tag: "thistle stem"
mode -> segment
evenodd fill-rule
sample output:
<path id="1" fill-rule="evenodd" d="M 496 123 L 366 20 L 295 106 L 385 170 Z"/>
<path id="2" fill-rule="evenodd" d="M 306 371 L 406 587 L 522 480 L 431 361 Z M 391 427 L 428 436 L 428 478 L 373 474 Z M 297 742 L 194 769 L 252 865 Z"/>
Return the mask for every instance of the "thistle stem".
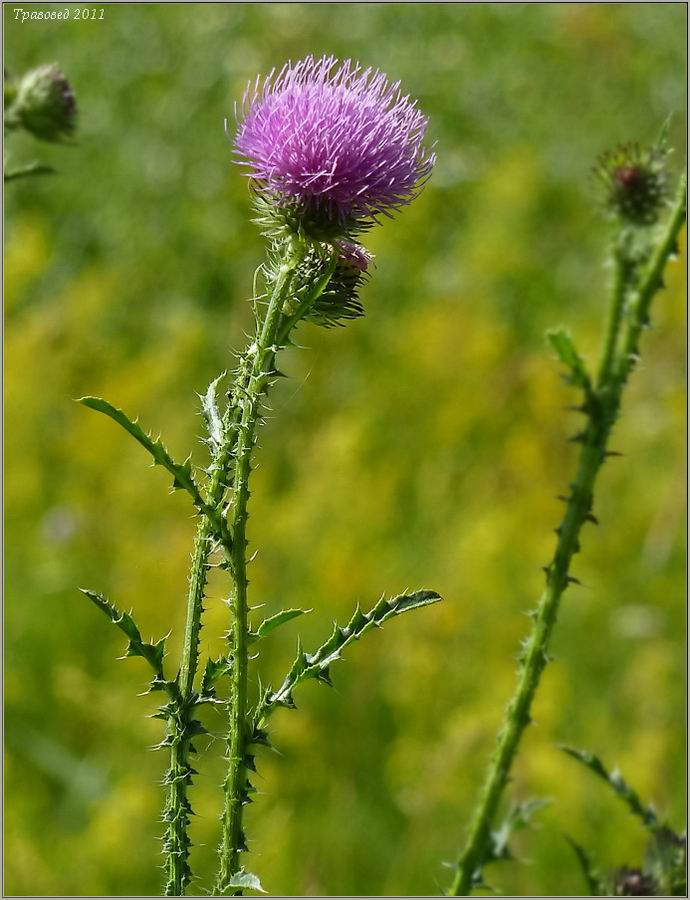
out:
<path id="1" fill-rule="evenodd" d="M 164 839 L 164 848 L 168 878 L 165 889 L 165 896 L 183 896 L 191 876 L 188 861 L 190 842 L 188 828 L 191 809 L 187 796 L 187 786 L 191 777 L 191 768 L 189 762 L 189 741 L 186 735 L 185 710 L 181 702 L 168 720 L 168 736 L 171 743 L 171 758 L 170 767 L 166 775 L 168 793 L 164 816 L 167 827 Z"/>
<path id="2" fill-rule="evenodd" d="M 242 809 L 246 799 L 246 772 L 245 761 L 248 730 L 247 709 L 248 631 L 246 528 L 252 453 L 255 445 L 255 434 L 261 411 L 261 399 L 269 384 L 279 328 L 283 317 L 282 310 L 298 260 L 294 259 L 282 264 L 278 273 L 266 314 L 250 352 L 252 356 L 246 391 L 237 399 L 241 412 L 238 427 L 233 488 L 233 505 L 230 528 L 232 536 L 232 568 L 234 583 L 232 603 L 233 620 L 230 635 L 232 659 L 232 677 L 228 742 L 228 771 L 224 785 L 225 795 L 220 853 L 220 865 L 215 893 L 222 894 L 227 888 L 229 879 L 239 870 L 239 855 L 245 847 L 242 826 Z"/>
<path id="3" fill-rule="evenodd" d="M 217 536 L 215 527 L 208 517 L 202 514 L 196 533 L 189 578 L 185 632 L 180 670 L 180 687 L 183 697 L 188 700 L 192 697 L 194 679 L 198 668 L 199 646 L 199 637 L 209 559 L 213 541 Z M 212 461 L 213 472 L 206 496 L 206 505 L 220 514 L 218 508 L 224 498 L 227 488 L 228 470 L 233 459 L 237 434 L 232 427 L 226 427 L 225 440 Z M 227 558 L 231 561 L 232 551 L 229 541 L 225 549 Z"/>
<path id="4" fill-rule="evenodd" d="M 663 273 L 668 260 L 677 254 L 677 246 L 681 229 L 686 219 L 687 207 L 687 179 L 684 173 L 680 180 L 675 203 L 666 228 L 654 252 L 641 280 L 640 285 L 631 298 L 631 313 L 627 320 L 616 365 L 613 372 L 613 378 L 620 383 L 624 383 L 635 363 L 637 356 L 637 347 L 642 330 L 648 325 L 649 311 L 654 295 L 663 285 Z"/>
<path id="5" fill-rule="evenodd" d="M 598 375 L 598 380 L 600 384 L 606 381 L 614 358 L 627 295 L 634 269 L 626 252 L 627 236 L 627 230 L 621 237 L 614 250 L 615 272 L 615 277 L 613 289 Z"/>
<path id="6" fill-rule="evenodd" d="M 187 794 L 187 787 L 191 783 L 190 746 L 189 728 L 195 703 L 194 682 L 198 668 L 200 634 L 209 558 L 213 542 L 217 537 L 217 529 L 209 517 L 202 512 L 195 539 L 189 578 L 186 620 L 179 677 L 179 692 L 171 704 L 169 731 L 171 739 L 171 762 L 168 777 L 168 794 L 166 801 L 165 817 L 168 823 L 165 845 L 167 856 L 168 881 L 166 887 L 166 896 L 184 896 L 191 877 L 188 861 L 190 842 L 187 831 L 192 810 Z M 235 442 L 235 430 L 226 426 L 224 441 L 212 460 L 213 472 L 206 494 L 206 508 L 216 512 L 225 495 L 229 467 L 232 462 Z M 229 542 L 225 554 L 231 553 Z"/>
<path id="7" fill-rule="evenodd" d="M 450 896 L 468 896 L 476 882 L 488 854 L 492 826 L 524 731 L 530 721 L 530 709 L 544 669 L 549 660 L 548 649 L 563 593 L 572 580 L 569 574 L 572 557 L 579 549 L 579 537 L 583 525 L 590 518 L 595 479 L 606 457 L 608 440 L 619 411 L 624 386 L 637 358 L 637 345 L 642 330 L 647 322 L 651 300 L 662 284 L 662 272 L 674 251 L 686 212 L 686 186 L 683 178 L 672 214 L 646 268 L 642 273 L 627 308 L 623 309 L 621 282 L 617 277 L 612 298 L 612 308 L 596 387 L 590 390 L 586 404 L 587 424 L 583 435 L 577 473 L 560 527 L 554 557 L 546 568 L 547 583 L 534 616 L 534 623 L 521 662 L 516 690 L 507 708 L 503 725 L 499 733 L 497 747 L 489 765 L 487 776 L 472 820 L 466 845 L 459 859 Z M 617 336 L 623 324 L 620 342 Z"/>

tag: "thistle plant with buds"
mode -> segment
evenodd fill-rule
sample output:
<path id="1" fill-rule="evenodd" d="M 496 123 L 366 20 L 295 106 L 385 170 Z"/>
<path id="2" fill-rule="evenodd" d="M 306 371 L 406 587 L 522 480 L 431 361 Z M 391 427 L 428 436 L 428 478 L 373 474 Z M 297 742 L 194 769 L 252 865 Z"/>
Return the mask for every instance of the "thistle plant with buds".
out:
<path id="1" fill-rule="evenodd" d="M 329 57 L 307 58 L 255 82 L 246 92 L 233 148 L 250 181 L 258 222 L 267 241 L 267 258 L 258 271 L 264 290 L 252 300 L 256 331 L 240 358 L 223 402 L 219 402 L 224 375 L 214 380 L 201 400 L 210 459 L 203 470 L 172 459 L 160 439 L 155 440 L 123 412 L 101 398 L 85 397 L 80 402 L 112 418 L 134 437 L 173 479 L 173 488 L 187 491 L 199 517 L 187 592 L 187 613 L 182 655 L 177 671 L 171 671 L 165 656 L 165 639 L 147 644 L 131 615 L 122 612 L 94 590 L 84 592 L 129 637 L 128 655 L 143 657 L 154 672 L 150 689 L 165 694 L 158 716 L 167 723 L 162 745 L 171 753 L 166 785 L 164 854 L 167 874 L 166 895 L 182 896 L 191 882 L 189 825 L 192 812 L 188 791 L 194 772 L 195 738 L 204 730 L 196 714 L 202 704 L 220 704 L 227 712 L 227 772 L 224 784 L 219 866 L 213 893 L 220 895 L 261 888 L 256 877 L 242 868 L 241 856 L 247 850 L 242 813 L 251 796 L 256 746 L 268 743 L 269 717 L 280 707 L 292 707 L 295 687 L 310 678 L 330 685 L 330 666 L 349 644 L 398 614 L 439 601 L 439 595 L 428 589 L 381 599 L 366 613 L 357 608 L 345 627 L 336 625 L 330 637 L 310 654 L 298 641 L 296 659 L 278 688 L 264 687 L 256 694 L 249 664 L 264 636 L 305 611 L 293 609 L 279 611 L 258 623 L 249 616 L 247 531 L 252 463 L 266 395 L 280 374 L 276 361 L 300 324 L 341 325 L 364 314 L 358 292 L 371 267 L 371 257 L 359 240 L 374 223 L 409 204 L 431 172 L 435 157 L 422 146 L 427 120 L 408 97 L 382 73 Z M 226 652 L 218 659 L 207 659 L 200 673 L 200 642 L 208 569 L 215 564 L 227 572 L 232 588 Z M 226 700 L 218 695 L 220 676 L 226 676 L 231 686 Z"/>
<path id="2" fill-rule="evenodd" d="M 581 394 L 577 410 L 584 418 L 584 425 L 572 439 L 581 447 L 575 475 L 563 500 L 566 511 L 556 531 L 557 539 L 553 554 L 544 569 L 546 585 L 536 608 L 531 614 L 533 625 L 520 653 L 517 686 L 508 706 L 479 800 L 472 817 L 466 843 L 456 865 L 450 896 L 465 896 L 483 885 L 483 868 L 492 861 L 509 857 L 505 840 L 506 830 L 525 822 L 525 814 L 509 816 L 501 829 L 493 828 L 524 731 L 530 723 L 531 708 L 544 670 L 550 660 L 549 647 L 563 595 L 571 585 L 580 583 L 571 570 L 586 524 L 598 524 L 594 509 L 594 495 L 597 478 L 604 463 L 618 454 L 609 448 L 609 439 L 621 411 L 624 390 L 639 358 L 642 333 L 649 326 L 652 301 L 664 285 L 663 276 L 667 263 L 677 255 L 677 244 L 686 216 L 687 188 L 682 176 L 669 212 L 668 207 L 668 177 L 664 163 L 668 152 L 663 135 L 658 145 L 644 150 L 635 145 L 623 146 L 601 158 L 594 170 L 605 186 L 604 204 L 615 222 L 611 251 L 614 277 L 598 369 L 590 372 L 569 333 L 562 329 L 551 332 L 547 338 L 566 372 L 566 380 Z"/>
<path id="3" fill-rule="evenodd" d="M 40 140 L 53 143 L 62 143 L 72 136 L 76 127 L 77 107 L 75 96 L 71 86 L 56 63 L 40 66 L 27 72 L 19 79 L 14 79 L 4 71 L 4 132 L 6 137 L 14 131 L 24 130 Z M 54 168 L 36 162 L 14 169 L 8 167 L 5 160 L 4 167 L 4 182 L 28 176 L 54 173 Z"/>

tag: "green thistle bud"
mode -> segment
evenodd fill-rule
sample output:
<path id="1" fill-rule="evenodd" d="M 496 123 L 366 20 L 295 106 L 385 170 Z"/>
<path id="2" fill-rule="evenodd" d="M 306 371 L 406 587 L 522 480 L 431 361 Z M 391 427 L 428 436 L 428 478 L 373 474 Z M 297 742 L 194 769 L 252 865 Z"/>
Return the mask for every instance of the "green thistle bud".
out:
<path id="1" fill-rule="evenodd" d="M 636 226 L 650 225 L 655 223 L 667 198 L 667 176 L 665 164 L 667 151 L 663 145 L 643 149 L 635 143 L 621 146 L 602 155 L 595 166 L 595 174 L 605 186 L 606 194 L 605 198 L 606 206 L 623 221 Z"/>
<path id="2" fill-rule="evenodd" d="M 316 323 L 327 327 L 344 324 L 346 320 L 358 318 L 364 315 L 364 309 L 359 299 L 358 292 L 374 257 L 362 246 L 348 241 L 338 241 L 334 246 L 338 254 L 335 270 L 327 287 L 314 305 L 308 317 Z"/>
<path id="3" fill-rule="evenodd" d="M 71 134 L 74 130 L 77 110 L 75 97 L 70 85 L 55 63 L 41 66 L 26 73 L 18 84 L 16 96 L 9 112 L 9 123 L 14 127 L 22 127 L 42 140 L 53 142 L 58 142 Z"/>

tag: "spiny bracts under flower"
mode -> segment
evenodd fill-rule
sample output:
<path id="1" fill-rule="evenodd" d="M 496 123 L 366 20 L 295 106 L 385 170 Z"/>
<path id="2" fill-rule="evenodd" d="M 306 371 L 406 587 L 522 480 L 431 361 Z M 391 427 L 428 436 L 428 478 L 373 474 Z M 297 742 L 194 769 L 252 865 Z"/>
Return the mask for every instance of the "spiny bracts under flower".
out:
<path id="1" fill-rule="evenodd" d="M 246 167 L 260 194 L 268 194 L 275 204 L 297 214 L 306 222 L 345 231 L 370 223 L 382 214 L 389 215 L 412 200 L 431 171 L 436 157 L 422 146 L 428 119 L 416 108 L 416 103 L 401 93 L 399 83 L 390 83 L 384 73 L 348 60 L 340 63 L 333 56 L 307 57 L 295 64 L 289 64 L 248 86 L 243 103 L 244 116 L 239 124 L 234 147 L 239 162 Z"/>
<path id="2" fill-rule="evenodd" d="M 667 198 L 667 176 L 665 161 L 669 151 L 662 145 L 643 148 L 636 144 L 626 144 L 602 155 L 595 166 L 595 175 L 603 182 L 606 191 L 605 200 L 606 206 L 622 220 L 638 226 L 650 225 L 655 223 Z"/>

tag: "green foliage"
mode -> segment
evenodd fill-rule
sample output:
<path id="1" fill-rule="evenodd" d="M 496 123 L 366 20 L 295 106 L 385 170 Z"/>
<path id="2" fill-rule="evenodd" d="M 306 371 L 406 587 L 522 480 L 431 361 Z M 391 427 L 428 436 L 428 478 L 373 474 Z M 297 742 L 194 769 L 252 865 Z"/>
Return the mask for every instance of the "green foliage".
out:
<path id="1" fill-rule="evenodd" d="M 241 869 L 240 871 L 230 877 L 227 885 L 228 889 L 233 888 L 237 888 L 241 891 L 249 889 L 261 893 L 266 893 L 262 886 L 258 877 Z"/>
<path id="2" fill-rule="evenodd" d="M 570 383 L 589 392 L 591 385 L 585 364 L 577 350 L 570 334 L 564 328 L 547 332 L 547 339 L 558 358 L 568 371 L 568 379 Z"/>
<path id="3" fill-rule="evenodd" d="M 36 162 L 14 169 L 4 171 L 4 182 L 7 183 L 15 180 L 38 175 L 44 175 L 55 174 L 56 170 L 51 166 Z"/>
<path id="4" fill-rule="evenodd" d="M 610 773 L 599 758 L 590 752 L 569 747 L 560 748 L 567 754 L 578 761 L 600 778 L 604 780 L 625 803 L 633 814 L 640 818 L 644 825 L 652 831 L 656 830 L 660 825 L 656 812 L 651 806 L 645 806 L 635 791 L 623 778 L 617 768 Z"/>
<path id="5" fill-rule="evenodd" d="M 173 475 L 173 490 L 183 489 L 188 491 L 197 505 L 204 506 L 199 490 L 194 481 L 191 463 L 191 458 L 180 465 L 173 460 L 160 439 L 154 439 L 139 426 L 136 420 L 132 421 L 124 412 L 99 397 L 84 397 L 76 401 L 87 407 L 99 411 L 112 419 L 120 425 L 153 456 L 154 465 L 160 465 Z"/>
<path id="6" fill-rule="evenodd" d="M 540 798 L 532 798 L 532 799 L 512 805 L 500 826 L 492 834 L 490 850 L 490 857 L 485 862 L 514 859 L 509 843 L 511 836 L 516 832 L 525 828 L 530 825 L 533 815 L 548 805 L 551 801 Z"/>
<path id="7" fill-rule="evenodd" d="M 222 657 L 215 659 L 209 657 L 206 661 L 202 678 L 200 690 L 200 698 L 206 702 L 213 702 L 216 697 L 216 689 L 215 684 L 219 677 L 230 673 L 232 662 L 226 658 Z"/>
<path id="8" fill-rule="evenodd" d="M 292 609 L 288 609 L 280 612 L 263 620 L 255 631 L 250 631 L 248 635 L 250 642 L 260 639 L 284 623 L 311 611 L 312 610 Z"/>
<path id="9" fill-rule="evenodd" d="M 566 839 L 574 853 L 586 884 L 589 896 L 606 896 L 606 886 L 603 884 L 590 856 L 583 847 L 570 837 L 566 835 Z"/>
<path id="10" fill-rule="evenodd" d="M 139 656 L 145 659 L 153 669 L 157 678 L 163 679 L 163 660 L 165 653 L 165 637 L 154 643 L 148 643 L 143 641 L 138 627 L 130 614 L 120 611 L 99 593 L 88 589 L 80 589 L 93 603 L 107 615 L 116 626 L 125 633 L 129 640 L 126 656 Z"/>
<path id="11" fill-rule="evenodd" d="M 205 394 L 200 396 L 202 403 L 203 414 L 205 419 L 208 431 L 210 445 L 214 453 L 218 453 L 223 443 L 225 430 L 217 404 L 216 394 L 218 385 L 224 378 L 227 373 L 222 373 L 210 383 L 208 388 Z"/>
<path id="12" fill-rule="evenodd" d="M 667 826 L 661 826 L 655 830 L 645 852 L 644 869 L 654 881 L 658 888 L 659 895 L 680 896 L 687 896 L 687 838 L 685 834 L 680 835 Z"/>
<path id="13" fill-rule="evenodd" d="M 358 606 L 346 626 L 342 627 L 335 623 L 332 634 L 327 641 L 311 654 L 305 653 L 299 641 L 296 658 L 281 685 L 275 692 L 267 688 L 254 714 L 254 731 L 262 732 L 268 716 L 279 706 L 294 708 L 292 693 L 297 685 L 309 679 L 315 679 L 330 685 L 330 665 L 340 658 L 344 649 L 372 629 L 383 625 L 388 619 L 406 612 L 438 602 L 442 599 L 435 591 L 422 590 L 409 594 L 402 594 L 388 600 L 383 596 L 368 613 L 363 613 Z"/>
<path id="14" fill-rule="evenodd" d="M 84 397 L 76 401 L 87 407 L 101 412 L 119 424 L 152 455 L 155 465 L 160 465 L 173 475 L 173 490 L 184 489 L 189 493 L 195 505 L 209 520 L 217 537 L 229 550 L 232 542 L 222 518 L 215 509 L 206 503 L 194 478 L 190 456 L 181 464 L 174 462 L 160 439 L 155 439 L 141 428 L 136 420 L 131 420 L 124 412 L 99 397 Z"/>

